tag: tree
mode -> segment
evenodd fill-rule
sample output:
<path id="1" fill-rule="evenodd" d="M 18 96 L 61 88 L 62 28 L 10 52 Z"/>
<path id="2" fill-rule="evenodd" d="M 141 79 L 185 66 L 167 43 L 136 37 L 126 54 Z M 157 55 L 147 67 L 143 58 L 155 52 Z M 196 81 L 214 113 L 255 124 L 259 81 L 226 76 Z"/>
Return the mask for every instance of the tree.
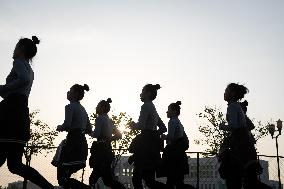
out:
<path id="1" fill-rule="evenodd" d="M 228 136 L 229 132 L 228 131 L 224 131 L 219 129 L 219 124 L 225 121 L 224 115 L 223 114 L 220 110 L 219 108 L 214 107 L 206 106 L 204 110 L 205 111 L 198 114 L 199 118 L 203 121 L 199 127 L 199 131 L 204 134 L 205 138 L 206 139 L 200 140 L 198 140 L 194 141 L 198 144 L 200 143 L 207 146 L 207 148 L 205 151 L 207 155 L 210 154 L 217 154 L 221 144 L 223 143 L 224 138 Z M 268 131 L 266 126 L 264 126 L 259 120 L 255 125 L 255 129 L 252 130 L 252 133 L 256 141 L 265 136 L 268 135 Z"/>
<path id="2" fill-rule="evenodd" d="M 43 151 L 47 154 L 52 151 L 52 147 L 54 146 L 54 140 L 57 135 L 58 137 L 58 132 L 50 128 L 49 125 L 38 119 L 37 118 L 38 113 L 39 115 L 39 110 L 35 110 L 30 113 L 30 129 L 31 137 L 29 141 L 27 143 L 24 154 L 26 161 L 26 165 L 30 166 L 31 162 L 33 156 L 37 156 L 38 154 L 42 154 Z M 27 184 L 27 182 L 25 179 L 23 188 L 25 189 Z"/>

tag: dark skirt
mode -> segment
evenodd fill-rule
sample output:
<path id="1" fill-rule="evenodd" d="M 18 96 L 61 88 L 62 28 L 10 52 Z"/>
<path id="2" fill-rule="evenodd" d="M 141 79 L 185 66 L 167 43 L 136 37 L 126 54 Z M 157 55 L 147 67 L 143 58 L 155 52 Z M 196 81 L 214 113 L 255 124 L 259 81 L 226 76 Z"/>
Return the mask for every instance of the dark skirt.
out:
<path id="1" fill-rule="evenodd" d="M 29 114 L 28 101 L 28 97 L 24 95 L 14 94 L 10 95 L 0 102 L 0 125 L 1 129 L 0 136 L 0 142 L 9 142 L 26 143 L 30 138 L 30 121 Z"/>
<path id="2" fill-rule="evenodd" d="M 252 161 L 256 161 L 257 159 L 257 155 L 253 140 L 248 130 L 244 129 L 239 129 L 233 132 L 232 133 L 231 138 L 231 142 L 230 147 L 234 155 L 239 158 L 241 164 L 244 166 L 247 164 Z"/>
<path id="3" fill-rule="evenodd" d="M 148 130 L 142 130 L 140 135 L 136 136 L 136 137 L 132 142 L 130 146 L 130 152 L 134 154 L 134 164 L 136 168 L 143 170 L 150 170 L 148 171 L 158 170 L 161 164 L 161 158 L 160 151 L 162 150 L 163 146 L 163 142 L 160 137 L 158 131 Z"/>
<path id="4" fill-rule="evenodd" d="M 184 175 L 189 173 L 188 157 L 187 156 L 184 149 L 183 145 L 181 145 L 183 139 L 178 139 L 177 141 L 171 144 L 169 144 L 165 147 L 162 158 L 162 165 L 160 174 L 165 176 L 176 175 Z"/>
<path id="5" fill-rule="evenodd" d="M 112 151 L 111 142 L 109 141 L 105 141 L 97 142 L 99 141 L 94 141 L 91 148 L 91 155 L 89 161 L 89 163 L 90 167 L 101 171 L 110 167 L 114 158 L 114 154 Z"/>
<path id="6" fill-rule="evenodd" d="M 62 151 L 60 161 L 62 166 L 79 166 L 82 168 L 86 166 L 86 162 L 88 154 L 88 147 L 86 139 L 85 134 L 81 129 L 76 129 L 68 132 L 65 145 L 62 147 Z"/>
<path id="7" fill-rule="evenodd" d="M 219 172 L 221 178 L 226 179 L 235 178 L 239 178 L 243 177 L 246 171 L 248 165 L 257 161 L 257 155 L 253 140 L 248 131 L 248 130 L 242 128 L 232 132 L 231 135 L 226 138 L 221 146 L 222 150 L 221 149 L 218 158 L 220 163 Z"/>

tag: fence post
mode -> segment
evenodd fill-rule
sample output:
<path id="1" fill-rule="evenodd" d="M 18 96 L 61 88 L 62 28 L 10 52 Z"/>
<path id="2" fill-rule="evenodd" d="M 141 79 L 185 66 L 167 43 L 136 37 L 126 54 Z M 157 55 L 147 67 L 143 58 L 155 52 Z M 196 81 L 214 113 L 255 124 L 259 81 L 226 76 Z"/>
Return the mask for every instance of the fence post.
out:
<path id="1" fill-rule="evenodd" d="M 199 181 L 200 183 L 199 176 L 200 176 L 199 171 L 200 173 L 199 167 L 200 169 L 199 155 L 200 155 L 198 151 L 197 153 L 197 171 L 196 169 L 197 173 L 197 179 L 196 188 L 199 189 Z"/>
<path id="2" fill-rule="evenodd" d="M 257 155 L 257 160 L 260 166 L 261 166 L 260 163 L 260 157 L 261 156 Z M 258 174 L 258 178 L 261 182 L 261 174 Z M 269 174 L 269 173 L 268 172 L 268 174 Z"/>
<path id="3" fill-rule="evenodd" d="M 276 143 L 277 155 L 277 159 L 278 173 L 278 180 L 279 184 L 278 182 L 278 188 L 281 189 L 282 189 L 281 179 L 280 172 L 280 166 L 279 159 L 278 144 L 278 136 L 280 135 L 276 136 Z"/>

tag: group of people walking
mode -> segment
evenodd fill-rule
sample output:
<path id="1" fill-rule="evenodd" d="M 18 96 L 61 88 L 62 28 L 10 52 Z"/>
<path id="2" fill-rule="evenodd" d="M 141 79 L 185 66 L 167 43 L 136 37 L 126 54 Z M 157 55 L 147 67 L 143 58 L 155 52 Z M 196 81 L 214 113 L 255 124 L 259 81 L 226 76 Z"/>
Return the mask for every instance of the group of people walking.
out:
<path id="1" fill-rule="evenodd" d="M 58 183 L 62 188 L 85 189 L 94 188 L 100 176 L 105 185 L 115 189 L 126 188 L 115 177 L 111 166 L 114 158 L 111 145 L 112 141 L 121 139 L 122 135 L 107 114 L 111 108 L 112 99 L 102 100 L 97 104 L 96 110 L 95 129 L 92 129 L 87 112 L 80 102 L 84 97 L 85 91 L 89 91 L 89 85 L 74 84 L 67 93 L 67 98 L 70 102 L 65 108 L 65 119 L 63 124 L 57 127 L 57 131 L 65 131 L 69 133 L 59 146 L 52 164 L 57 167 L 57 177 Z M 132 182 L 135 189 L 144 189 L 143 182 L 150 188 L 155 189 L 193 188 L 192 186 L 184 184 L 184 177 L 189 171 L 187 156 L 185 152 L 189 146 L 188 138 L 179 119 L 181 102 L 179 101 L 170 104 L 166 113 L 169 120 L 167 128 L 158 113 L 153 102 L 156 98 L 160 85 L 147 84 L 143 87 L 140 98 L 143 103 L 138 121 L 130 124 L 131 129 L 137 129 L 142 131 L 133 140 L 129 148 L 130 156 L 128 162 L 134 166 Z M 24 38 L 20 39 L 15 48 L 13 58 L 13 68 L 7 77 L 5 85 L 0 85 L 0 95 L 3 99 L 0 103 L 0 123 L 2 129 L 0 133 L 0 167 L 7 161 L 8 169 L 13 173 L 19 175 L 45 189 L 54 188 L 52 184 L 48 181 L 34 169 L 21 163 L 25 145 L 30 137 L 30 126 L 28 100 L 34 78 L 34 74 L 30 63 L 37 52 L 38 38 L 33 35 L 32 39 Z M 245 188 L 260 188 L 256 176 L 257 170 L 255 162 L 257 162 L 254 138 L 249 131 L 254 128 L 252 123 L 246 115 L 246 104 L 239 102 L 248 91 L 246 87 L 235 83 L 230 83 L 225 90 L 224 100 L 228 102 L 227 117 L 228 124 L 220 123 L 220 129 L 229 131 L 230 135 L 224 141 L 219 153 L 220 167 L 220 174 L 226 181 L 227 189 L 240 189 L 243 184 Z M 86 139 L 86 134 L 96 138 L 91 147 L 91 155 L 88 163 L 93 170 L 89 179 L 89 186 L 71 177 L 72 174 L 85 167 L 88 155 L 88 145 Z M 167 177 L 167 183 L 158 182 L 155 177 Z M 164 148 L 164 141 L 168 144 Z M 233 171 L 228 171 L 234 167 Z"/>

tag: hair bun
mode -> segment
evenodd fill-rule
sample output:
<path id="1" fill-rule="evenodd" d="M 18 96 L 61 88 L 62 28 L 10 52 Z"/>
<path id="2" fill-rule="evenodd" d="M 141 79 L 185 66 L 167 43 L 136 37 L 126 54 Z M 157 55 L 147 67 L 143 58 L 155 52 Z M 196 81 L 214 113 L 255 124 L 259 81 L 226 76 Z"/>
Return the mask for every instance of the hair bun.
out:
<path id="1" fill-rule="evenodd" d="M 247 89 L 248 88 L 243 85 L 238 84 L 239 91 L 244 94 L 244 95 L 248 93 L 250 91 Z"/>
<path id="2" fill-rule="evenodd" d="M 157 84 L 153 86 L 155 87 L 154 88 L 157 90 L 158 90 L 162 87 L 158 84 Z"/>
<path id="3" fill-rule="evenodd" d="M 35 44 L 39 44 L 40 42 L 40 41 L 36 36 L 32 36 L 32 40 L 34 43 Z"/>
<path id="4" fill-rule="evenodd" d="M 88 85 L 86 83 L 85 85 L 84 83 L 83 88 L 85 91 L 89 91 L 90 90 Z"/>
<path id="5" fill-rule="evenodd" d="M 112 99 L 110 98 L 108 98 L 106 102 L 111 103 L 112 103 Z"/>
<path id="6" fill-rule="evenodd" d="M 175 104 L 179 106 L 181 105 L 181 101 L 177 101 Z"/>
<path id="7" fill-rule="evenodd" d="M 248 104 L 247 100 L 246 100 L 242 102 L 242 105 L 247 106 L 248 106 Z"/>

